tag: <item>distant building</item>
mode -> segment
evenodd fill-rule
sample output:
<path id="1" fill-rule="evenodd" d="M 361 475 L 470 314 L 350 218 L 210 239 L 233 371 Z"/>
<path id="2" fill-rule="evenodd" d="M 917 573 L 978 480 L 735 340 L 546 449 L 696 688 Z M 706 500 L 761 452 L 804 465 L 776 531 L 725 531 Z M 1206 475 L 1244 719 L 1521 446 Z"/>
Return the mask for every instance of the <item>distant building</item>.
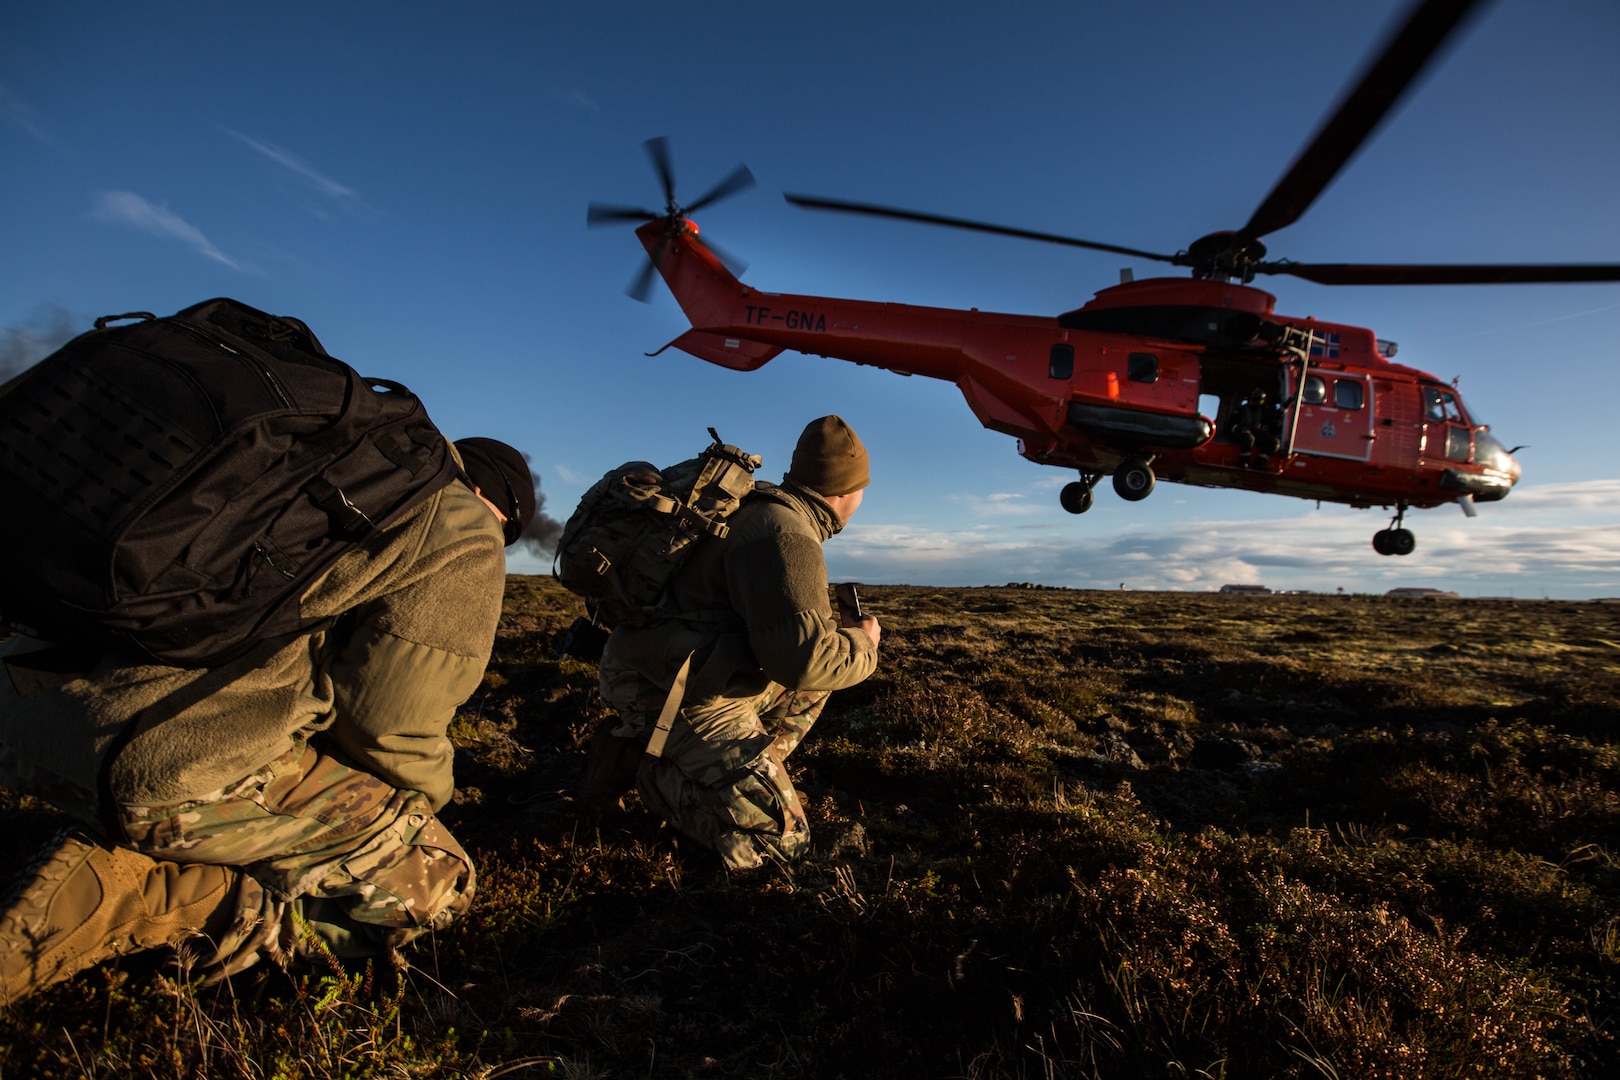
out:
<path id="1" fill-rule="evenodd" d="M 1386 596 L 1394 598 L 1436 599 L 1445 598 L 1456 598 L 1460 595 L 1455 592 L 1426 587 L 1398 587 L 1387 591 Z"/>
<path id="2" fill-rule="evenodd" d="M 1273 590 L 1263 585 L 1253 584 L 1225 584 L 1219 590 L 1220 594 L 1241 595 L 1272 595 Z"/>

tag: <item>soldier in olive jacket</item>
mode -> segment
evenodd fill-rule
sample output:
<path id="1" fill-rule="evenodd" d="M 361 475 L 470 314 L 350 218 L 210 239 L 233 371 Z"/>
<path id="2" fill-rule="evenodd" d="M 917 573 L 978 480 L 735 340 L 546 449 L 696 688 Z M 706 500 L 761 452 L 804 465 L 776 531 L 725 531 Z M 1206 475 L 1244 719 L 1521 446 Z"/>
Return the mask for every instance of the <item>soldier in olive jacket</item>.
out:
<path id="1" fill-rule="evenodd" d="M 808 821 L 783 764 L 822 711 L 830 692 L 860 683 L 875 670 L 881 630 L 874 616 L 834 618 L 821 544 L 840 531 L 859 505 L 870 479 L 867 452 L 853 430 L 838 416 L 813 420 L 803 432 L 782 485 L 760 484 L 731 517 L 726 538 L 706 541 L 672 580 L 661 607 L 681 615 L 638 627 L 616 629 L 610 636 L 599 668 L 602 697 L 619 715 L 598 733 L 582 791 L 583 801 L 601 807 L 615 802 L 633 775 L 643 800 L 681 832 L 714 849 L 731 869 L 754 868 L 766 857 L 793 860 L 809 852 Z M 690 673 L 677 693 L 682 706 L 666 732 L 655 732 L 656 721 L 683 669 Z"/>

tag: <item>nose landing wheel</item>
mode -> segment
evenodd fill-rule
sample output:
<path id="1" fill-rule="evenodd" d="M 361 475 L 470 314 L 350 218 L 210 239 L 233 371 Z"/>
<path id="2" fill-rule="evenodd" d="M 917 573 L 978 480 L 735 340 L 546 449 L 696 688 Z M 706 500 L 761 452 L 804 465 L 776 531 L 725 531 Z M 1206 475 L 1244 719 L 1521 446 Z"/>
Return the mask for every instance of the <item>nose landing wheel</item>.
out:
<path id="1" fill-rule="evenodd" d="M 1374 534 L 1371 545 L 1378 554 L 1386 556 L 1409 556 L 1415 549 L 1415 537 L 1411 531 L 1403 527 L 1405 506 L 1400 506 L 1389 527 Z"/>

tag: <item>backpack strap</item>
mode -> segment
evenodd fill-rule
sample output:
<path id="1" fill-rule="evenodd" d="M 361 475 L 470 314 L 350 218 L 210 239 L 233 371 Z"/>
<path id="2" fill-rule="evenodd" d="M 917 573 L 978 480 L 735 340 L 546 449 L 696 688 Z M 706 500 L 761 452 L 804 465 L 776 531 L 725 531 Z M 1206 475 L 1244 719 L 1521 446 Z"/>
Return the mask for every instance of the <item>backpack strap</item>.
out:
<path id="1" fill-rule="evenodd" d="M 681 705 L 690 672 L 694 651 L 686 656 L 677 672 L 646 748 L 646 755 L 655 760 L 661 758 L 664 748 Z"/>

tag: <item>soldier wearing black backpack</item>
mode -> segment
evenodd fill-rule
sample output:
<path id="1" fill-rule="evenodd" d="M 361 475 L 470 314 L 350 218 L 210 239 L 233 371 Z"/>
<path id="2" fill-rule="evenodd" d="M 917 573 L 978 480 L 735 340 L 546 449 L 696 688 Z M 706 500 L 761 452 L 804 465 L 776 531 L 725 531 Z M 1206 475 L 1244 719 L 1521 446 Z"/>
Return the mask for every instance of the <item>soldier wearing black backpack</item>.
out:
<path id="1" fill-rule="evenodd" d="M 421 933 L 444 926 L 470 905 L 474 886 L 473 862 L 435 815 L 453 794 L 452 749 L 445 732 L 456 708 L 478 686 L 492 650 L 505 584 L 504 546 L 516 541 L 537 510 L 532 475 L 519 451 L 490 439 L 449 442 L 417 425 L 411 437 L 387 443 L 401 470 L 437 481 L 366 511 L 372 481 L 345 479 L 331 500 L 318 482 L 302 484 L 313 504 L 360 514 L 364 528 L 344 528 L 330 564 L 295 592 L 285 618 L 302 631 L 252 639 L 203 664 L 160 659 L 141 638 L 115 634 L 15 635 L 0 648 L 0 786 L 40 797 L 84 824 L 59 838 L 21 878 L 0 912 L 0 1005 L 113 956 L 168 945 L 184 947 L 217 979 L 268 958 L 281 964 L 314 952 L 349 959 L 388 956 Z M 282 543 L 266 562 L 276 579 L 290 576 L 294 558 L 319 545 Z M 287 417 L 300 398 L 295 372 L 282 382 Z M 224 335 L 230 356 L 243 355 L 251 335 Z M 0 447 L 9 470 L 29 447 L 14 443 Z M 179 371 L 166 346 L 145 345 L 148 354 Z M 188 473 L 180 471 L 173 490 L 183 492 Z"/>

